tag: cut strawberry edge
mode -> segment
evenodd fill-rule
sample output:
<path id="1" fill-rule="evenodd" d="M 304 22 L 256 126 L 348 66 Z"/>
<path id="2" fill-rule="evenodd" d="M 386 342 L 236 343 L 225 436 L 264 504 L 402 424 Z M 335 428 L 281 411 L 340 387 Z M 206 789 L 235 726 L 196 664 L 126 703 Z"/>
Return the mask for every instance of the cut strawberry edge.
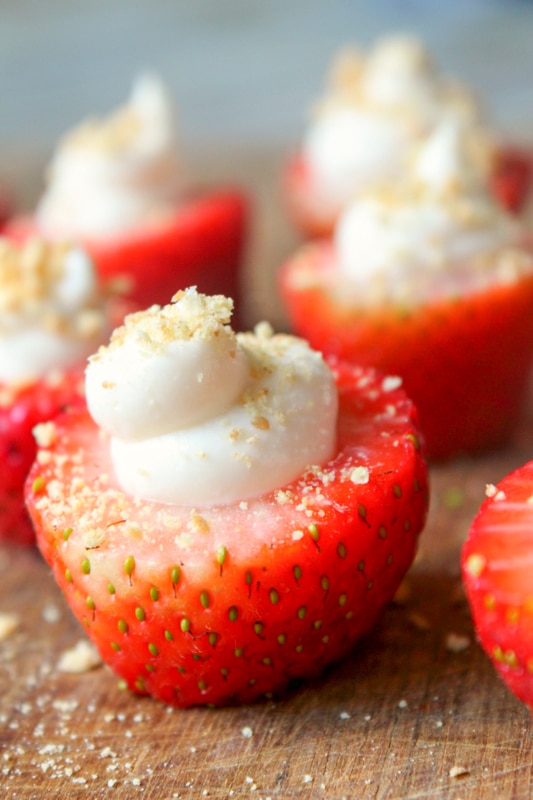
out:
<path id="1" fill-rule="evenodd" d="M 81 243 L 93 258 L 102 284 L 112 286 L 124 296 L 143 307 L 168 303 L 177 290 L 193 286 L 205 294 L 223 294 L 234 299 L 238 326 L 241 298 L 241 271 L 247 235 L 249 212 L 249 202 L 240 190 L 229 188 L 191 195 L 177 207 L 175 215 L 163 223 L 137 230 L 113 239 L 101 242 L 86 240 Z M 17 217 L 7 224 L 5 234 L 17 240 L 23 240 L 40 232 L 33 219 Z"/>
<path id="2" fill-rule="evenodd" d="M 373 310 L 349 305 L 334 277 L 335 259 L 332 244 L 321 242 L 308 245 L 282 265 L 279 274 L 279 287 L 291 327 L 296 334 L 309 340 L 312 347 L 330 355 L 402 376 L 406 390 L 417 406 L 429 457 L 438 461 L 464 453 L 493 449 L 507 443 L 521 417 L 526 400 L 533 355 L 533 273 L 517 278 L 515 282 L 498 283 L 460 297 L 438 298 L 413 309 L 397 308 L 391 303 Z"/>
<path id="3" fill-rule="evenodd" d="M 23 386 L 13 387 L 0 383 L 0 392 L 2 399 L 0 406 L 0 542 L 12 544 L 30 546 L 35 544 L 35 534 L 24 504 L 24 484 L 36 456 L 37 446 L 32 432 L 35 425 L 49 420 L 67 409 L 84 403 L 83 392 L 83 368 L 56 373 L 48 379 L 41 379 Z"/>
<path id="4" fill-rule="evenodd" d="M 133 692 L 147 693 L 164 702 L 180 706 L 245 702 L 285 689 L 292 679 L 310 678 L 347 653 L 358 638 L 370 628 L 383 605 L 391 599 L 413 559 L 426 516 L 428 500 L 427 471 L 420 444 L 416 410 L 400 388 L 370 370 L 339 364 L 335 365 L 340 390 L 339 453 L 327 466 L 306 474 L 283 489 L 243 503 L 195 510 L 136 500 L 117 490 L 109 460 L 108 443 L 83 410 L 57 420 L 57 435 L 46 459 L 34 464 L 26 485 L 26 499 L 42 553 L 75 613 L 107 662 Z M 191 531 L 192 513 L 203 520 L 198 531 Z"/>
<path id="5" fill-rule="evenodd" d="M 529 462 L 508 475 L 494 487 L 483 503 L 471 526 L 461 554 L 462 576 L 478 640 L 491 659 L 499 675 L 518 698 L 533 709 L 533 506 L 533 462 Z"/>
<path id="6" fill-rule="evenodd" d="M 326 198 L 309 165 L 302 154 L 296 152 L 286 162 L 282 175 L 282 184 L 286 207 L 293 225 L 308 239 L 330 238 L 333 234 L 337 220 L 343 208 L 343 204 L 336 205 Z M 489 188 L 496 200 L 510 213 L 519 214 L 524 208 L 531 194 L 533 175 L 533 150 L 509 144 L 503 144 L 496 153 Z"/>

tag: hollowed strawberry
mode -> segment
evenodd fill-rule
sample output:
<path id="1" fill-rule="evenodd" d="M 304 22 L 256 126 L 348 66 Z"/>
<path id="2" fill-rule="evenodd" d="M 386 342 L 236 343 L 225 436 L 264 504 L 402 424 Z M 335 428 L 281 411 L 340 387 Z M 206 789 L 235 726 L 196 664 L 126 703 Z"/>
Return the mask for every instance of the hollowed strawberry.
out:
<path id="1" fill-rule="evenodd" d="M 495 280 L 482 288 L 462 294 L 435 294 L 434 299 L 409 306 L 389 301 L 375 307 L 367 307 L 342 290 L 342 284 L 335 276 L 335 257 L 332 245 L 320 243 L 305 249 L 283 266 L 280 275 L 280 289 L 293 330 L 321 352 L 402 376 L 406 390 L 417 406 L 429 456 L 438 459 L 499 446 L 507 441 L 519 418 L 525 401 L 533 352 L 533 270 L 509 281 Z"/>
<path id="2" fill-rule="evenodd" d="M 160 504 L 128 497 L 116 485 L 108 451 L 108 441 L 83 410 L 67 415 L 56 422 L 56 434 L 32 469 L 27 485 L 27 504 L 37 532 L 39 545 L 70 605 L 106 661 L 130 689 L 179 706 L 244 702 L 284 689 L 293 678 L 309 678 L 346 653 L 372 625 L 380 609 L 391 598 L 413 558 L 426 513 L 428 498 L 426 469 L 419 442 L 416 411 L 396 381 L 367 370 L 338 363 L 335 368 L 340 397 L 337 456 L 319 470 L 311 470 L 281 489 L 237 505 L 194 508 Z"/>

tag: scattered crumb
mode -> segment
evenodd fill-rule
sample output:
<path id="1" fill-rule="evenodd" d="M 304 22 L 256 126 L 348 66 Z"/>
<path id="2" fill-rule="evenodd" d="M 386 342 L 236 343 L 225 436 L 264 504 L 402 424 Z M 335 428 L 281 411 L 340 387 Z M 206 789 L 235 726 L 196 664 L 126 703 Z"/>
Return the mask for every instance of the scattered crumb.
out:
<path id="1" fill-rule="evenodd" d="M 20 623 L 20 619 L 16 614 L 8 612 L 0 612 L 0 641 L 7 639 L 18 627 Z"/>
<path id="2" fill-rule="evenodd" d="M 449 771 L 450 778 L 456 778 L 465 776 L 469 775 L 469 770 L 465 766 L 459 765 L 452 766 Z"/>
<path id="3" fill-rule="evenodd" d="M 487 484 L 485 488 L 485 492 L 486 496 L 494 499 L 494 501 L 502 501 L 506 499 L 506 495 L 504 491 L 498 490 L 496 486 L 492 484 Z"/>
<path id="4" fill-rule="evenodd" d="M 339 716 L 341 720 L 346 720 L 351 718 L 351 714 L 347 712 L 343 711 L 344 712 L 341 712 Z"/>
<path id="5" fill-rule="evenodd" d="M 303 776 L 303 783 L 310 783 L 313 781 L 313 777 L 311 775 L 307 774 Z"/>
<path id="6" fill-rule="evenodd" d="M 386 376 L 382 382 L 382 388 L 384 392 L 389 392 L 399 388 L 402 384 L 402 379 L 398 376 Z"/>
<path id="7" fill-rule="evenodd" d="M 45 447 L 43 448 L 51 447 L 54 443 L 57 435 L 56 428 L 53 422 L 44 422 L 36 425 L 33 429 L 33 435 L 39 447 Z"/>
<path id="8" fill-rule="evenodd" d="M 429 621 L 423 614 L 417 612 L 413 612 L 408 615 L 408 621 L 412 624 L 415 629 L 422 631 L 426 631 L 431 629 L 431 625 Z"/>
<path id="9" fill-rule="evenodd" d="M 446 637 L 445 641 L 445 645 L 448 650 L 455 653 L 459 653 L 464 651 L 470 646 L 471 642 L 470 638 L 466 635 L 458 634 L 454 632 L 450 632 Z"/>
<path id="10" fill-rule="evenodd" d="M 247 726 L 246 726 L 241 729 L 241 733 L 244 738 L 251 738 L 253 735 L 253 731 L 251 727 Z"/>
<path id="11" fill-rule="evenodd" d="M 52 624 L 58 622 L 61 618 L 61 613 L 59 608 L 55 604 L 49 603 L 43 607 L 42 612 L 42 617 L 45 622 Z"/>
<path id="12" fill-rule="evenodd" d="M 363 485 L 369 483 L 369 472 L 368 468 L 363 466 L 359 466 L 352 469 L 350 473 L 350 478 L 351 482 L 357 485 Z"/>
<path id="13" fill-rule="evenodd" d="M 98 666 L 102 663 L 100 656 L 92 644 L 86 640 L 80 640 L 74 647 L 66 651 L 62 654 L 58 663 L 57 668 L 60 672 L 71 673 L 81 673 L 86 672 Z"/>

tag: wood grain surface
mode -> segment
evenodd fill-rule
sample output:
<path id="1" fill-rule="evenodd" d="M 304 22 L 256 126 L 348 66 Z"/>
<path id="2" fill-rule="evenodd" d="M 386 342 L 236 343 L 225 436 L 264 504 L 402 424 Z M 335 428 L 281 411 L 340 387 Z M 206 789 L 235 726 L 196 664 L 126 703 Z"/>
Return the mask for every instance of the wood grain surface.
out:
<path id="1" fill-rule="evenodd" d="M 457 461 L 431 469 L 432 500 L 430 514 L 418 557 L 396 602 L 385 610 L 373 632 L 347 658 L 314 683 L 302 686 L 285 699 L 240 708 L 175 710 L 120 692 L 115 677 L 103 666 L 77 676 L 58 672 L 59 657 L 84 637 L 36 550 L 0 549 L 0 612 L 14 612 L 20 624 L 0 645 L 0 799 L 5 800 L 44 800 L 90 798 L 170 800 L 174 798 L 329 798 L 333 800 L 525 800 L 533 796 L 533 731 L 528 711 L 508 692 L 475 641 L 459 575 L 459 551 L 469 525 L 484 496 L 484 487 L 530 458 L 533 452 L 533 419 L 526 421 L 509 449 L 482 458 Z M 275 267 L 296 241 L 284 218 L 277 179 L 281 153 L 251 152 L 198 158 L 207 176 L 233 172 L 254 196 L 254 226 L 248 254 L 248 320 L 269 316 L 284 325 L 275 290 Z"/>

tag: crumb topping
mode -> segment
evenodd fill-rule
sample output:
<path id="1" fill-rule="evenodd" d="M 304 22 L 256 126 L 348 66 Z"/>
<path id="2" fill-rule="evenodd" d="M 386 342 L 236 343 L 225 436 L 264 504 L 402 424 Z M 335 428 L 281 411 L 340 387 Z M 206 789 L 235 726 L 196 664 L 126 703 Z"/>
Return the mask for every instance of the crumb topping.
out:
<path id="1" fill-rule="evenodd" d="M 162 346 L 174 341 L 208 341 L 221 335 L 234 336 L 233 331 L 228 327 L 233 309 L 233 301 L 221 295 L 209 296 L 197 293 L 195 289 L 179 290 L 172 298 L 172 302 L 162 307 L 155 305 L 145 310 L 128 315 L 123 325 L 115 330 L 107 347 L 111 350 L 121 347 L 130 337 L 142 341 L 145 351 L 160 352 Z M 93 358 L 99 358 L 97 353 Z"/>
<path id="2" fill-rule="evenodd" d="M 32 238 L 21 244 L 0 237 L 0 317 L 2 327 L 10 331 L 15 320 L 37 320 L 42 329 L 55 335 L 89 341 L 103 331 L 105 316 L 93 287 L 86 289 L 85 296 L 72 299 L 72 294 L 77 291 L 71 283 L 75 270 L 70 259 L 80 257 L 88 262 L 88 256 L 66 242 L 52 242 L 37 238 Z M 84 264 L 83 271 L 88 268 Z"/>
<path id="3" fill-rule="evenodd" d="M 122 108 L 103 119 L 89 118 L 74 130 L 65 136 L 60 145 L 66 149 L 75 148 L 87 148 L 107 154 L 117 154 L 129 148 L 138 138 L 142 129 L 142 121 L 133 108 Z"/>
<path id="4" fill-rule="evenodd" d="M 0 238 L 0 313 L 17 314 L 31 312 L 40 307 L 43 302 L 50 295 L 50 287 L 55 285 L 64 275 L 64 261 L 70 246 L 65 243 L 52 243 L 34 238 L 20 246 L 4 238 Z"/>

